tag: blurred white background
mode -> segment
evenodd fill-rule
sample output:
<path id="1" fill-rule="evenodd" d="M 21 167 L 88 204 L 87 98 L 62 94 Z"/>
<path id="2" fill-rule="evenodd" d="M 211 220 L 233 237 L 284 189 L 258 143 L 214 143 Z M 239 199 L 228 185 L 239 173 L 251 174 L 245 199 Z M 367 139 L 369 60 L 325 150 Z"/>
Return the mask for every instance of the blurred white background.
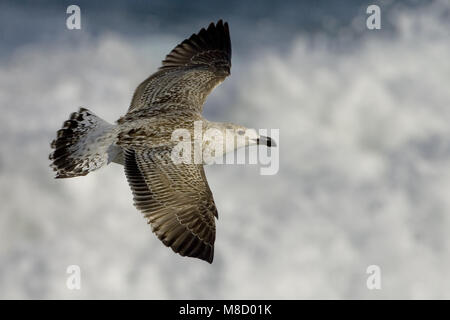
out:
<path id="1" fill-rule="evenodd" d="M 426 3 L 378 1 L 328 5 L 325 1 L 312 5 L 288 1 L 278 8 L 268 0 L 255 9 L 234 1 L 207 6 L 202 0 L 191 8 L 179 1 L 170 3 L 114 2 L 104 7 L 80 0 L 83 29 L 69 32 L 65 26 L 67 2 L 6 2 L 1 3 L 0 108 L 1 151 L 0 156 L 0 298 L 126 298 L 189 299 L 264 298 L 269 299 L 340 298 L 450 298 L 450 89 L 450 3 L 444 0 Z M 233 75 L 214 91 L 206 103 L 205 116 L 211 120 L 241 123 L 254 128 L 280 128 L 280 170 L 276 176 L 260 176 L 258 166 L 207 166 L 207 175 L 219 212 L 214 264 L 180 257 L 161 244 L 132 203 L 132 197 L 121 166 L 113 164 L 85 177 L 55 181 L 49 166 L 50 141 L 71 112 L 83 105 L 112 123 L 127 111 L 134 88 L 158 67 L 162 58 L 180 41 L 219 18 L 229 20 L 233 45 Z M 366 7 L 373 2 L 381 6 L 382 30 L 366 30 Z M 66 288 L 66 267 L 73 264 L 81 266 L 82 288 L 77 292 Z M 377 264 L 382 271 L 382 289 L 370 291 L 366 286 L 366 266 Z"/>

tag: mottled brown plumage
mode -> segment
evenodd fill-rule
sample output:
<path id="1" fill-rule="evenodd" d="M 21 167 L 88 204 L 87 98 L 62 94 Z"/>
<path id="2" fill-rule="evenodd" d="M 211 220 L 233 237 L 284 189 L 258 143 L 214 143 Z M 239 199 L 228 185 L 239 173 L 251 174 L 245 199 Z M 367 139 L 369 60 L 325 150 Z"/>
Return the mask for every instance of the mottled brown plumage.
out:
<path id="1" fill-rule="evenodd" d="M 231 62 L 231 44 L 228 25 L 220 20 L 217 24 L 211 23 L 207 29 L 203 29 L 197 34 L 193 34 L 189 39 L 185 40 L 173 49 L 166 57 L 159 70 L 148 78 L 137 87 L 127 114 L 118 122 L 132 118 L 137 112 L 141 118 L 143 113 L 159 110 L 159 114 L 163 112 L 176 112 L 186 110 L 191 110 L 201 113 L 206 96 L 230 74 Z"/>
<path id="2" fill-rule="evenodd" d="M 203 118 L 201 114 L 204 102 L 209 93 L 230 74 L 231 62 L 231 45 L 228 25 L 221 20 L 180 43 L 166 57 L 159 70 L 139 85 L 135 91 L 128 112 L 117 121 L 117 125 L 110 125 L 84 108 L 72 115 L 51 145 L 54 150 L 50 156 L 57 179 L 84 175 L 110 162 L 116 162 L 124 165 L 126 176 L 132 191 L 135 205 L 147 219 L 154 232 L 164 244 L 183 256 L 196 257 L 212 263 L 214 252 L 216 207 L 204 173 L 203 164 L 174 164 L 170 157 L 174 142 L 170 141 L 174 129 L 185 128 L 192 132 L 194 121 L 202 120 L 205 128 L 214 124 Z"/>
<path id="3" fill-rule="evenodd" d="M 136 206 L 144 215 L 152 226 L 152 230 L 164 244 L 183 256 L 197 257 L 212 263 L 214 251 L 215 231 L 215 215 L 217 218 L 217 210 L 204 173 L 203 165 L 189 164 L 173 164 L 170 158 L 170 148 L 162 147 L 149 149 L 147 151 L 139 152 L 129 149 L 125 151 L 125 170 L 128 181 L 133 192 L 134 202 Z"/>
<path id="4" fill-rule="evenodd" d="M 166 245 L 183 256 L 197 257 L 212 263 L 214 252 L 216 207 L 201 164 L 174 164 L 170 157 L 173 144 L 170 139 L 173 131 L 179 128 L 188 128 L 192 130 L 194 121 L 203 120 L 201 113 L 207 95 L 229 75 L 231 66 L 231 46 L 228 25 L 220 20 L 217 24 L 211 23 L 207 30 L 203 29 L 178 45 L 166 57 L 159 71 L 149 77 L 135 91 L 128 113 L 117 122 L 133 126 L 128 130 L 122 130 L 119 134 L 117 144 L 125 150 L 124 162 L 127 179 L 133 192 L 135 206 L 144 214 L 158 238 Z"/>

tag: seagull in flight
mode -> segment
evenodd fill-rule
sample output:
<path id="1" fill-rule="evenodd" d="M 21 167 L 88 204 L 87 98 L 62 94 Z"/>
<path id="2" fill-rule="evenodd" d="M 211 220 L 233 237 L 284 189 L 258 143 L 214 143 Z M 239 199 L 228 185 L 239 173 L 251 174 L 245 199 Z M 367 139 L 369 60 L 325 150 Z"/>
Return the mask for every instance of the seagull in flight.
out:
<path id="1" fill-rule="evenodd" d="M 193 134 L 195 123 L 200 123 L 202 130 L 214 129 L 229 141 L 245 134 L 247 138 L 222 149 L 222 155 L 238 148 L 259 144 L 270 147 L 276 144 L 268 137 L 260 136 L 256 131 L 240 125 L 208 121 L 202 115 L 203 105 L 210 92 L 230 75 L 232 49 L 228 23 L 219 20 L 180 43 L 167 55 L 160 68 L 137 87 L 127 113 L 112 124 L 105 121 L 86 108 L 81 108 L 67 119 L 51 144 L 53 150 L 49 157 L 57 178 L 67 178 L 83 176 L 112 162 L 123 165 L 128 182 L 132 192 L 135 207 L 144 215 L 157 237 L 166 245 L 182 256 L 198 258 L 213 263 L 216 230 L 214 221 L 219 215 L 204 172 L 204 162 L 173 162 L 173 152 L 177 142 L 173 140 L 173 131 L 184 128 Z M 206 149 L 208 142 L 201 142 L 201 151 Z M 233 135 L 226 135 L 232 129 Z"/>

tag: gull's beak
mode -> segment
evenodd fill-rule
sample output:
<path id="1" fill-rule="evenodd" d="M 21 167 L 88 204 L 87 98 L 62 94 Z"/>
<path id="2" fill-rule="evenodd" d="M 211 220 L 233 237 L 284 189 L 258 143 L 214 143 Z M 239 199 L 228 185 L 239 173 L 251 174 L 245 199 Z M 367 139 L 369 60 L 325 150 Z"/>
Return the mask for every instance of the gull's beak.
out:
<path id="1" fill-rule="evenodd" d="M 257 140 L 257 144 L 260 145 L 264 145 L 268 147 L 275 147 L 277 146 L 274 140 L 273 140 L 269 137 L 264 136 L 260 136 Z"/>

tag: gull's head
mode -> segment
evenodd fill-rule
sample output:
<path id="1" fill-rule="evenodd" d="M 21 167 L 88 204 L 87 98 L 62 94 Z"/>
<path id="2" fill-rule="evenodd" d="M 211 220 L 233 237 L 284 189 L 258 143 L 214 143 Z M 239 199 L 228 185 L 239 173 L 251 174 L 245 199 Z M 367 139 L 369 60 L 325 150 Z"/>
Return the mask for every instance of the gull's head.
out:
<path id="1" fill-rule="evenodd" d="M 269 147 L 275 147 L 276 143 L 269 137 L 260 135 L 256 129 L 243 127 L 245 126 L 230 123 L 225 123 L 221 125 L 221 133 L 225 139 L 227 145 L 226 149 L 232 149 L 229 147 L 234 146 L 233 149 L 236 149 L 253 145 L 263 145 Z"/>

